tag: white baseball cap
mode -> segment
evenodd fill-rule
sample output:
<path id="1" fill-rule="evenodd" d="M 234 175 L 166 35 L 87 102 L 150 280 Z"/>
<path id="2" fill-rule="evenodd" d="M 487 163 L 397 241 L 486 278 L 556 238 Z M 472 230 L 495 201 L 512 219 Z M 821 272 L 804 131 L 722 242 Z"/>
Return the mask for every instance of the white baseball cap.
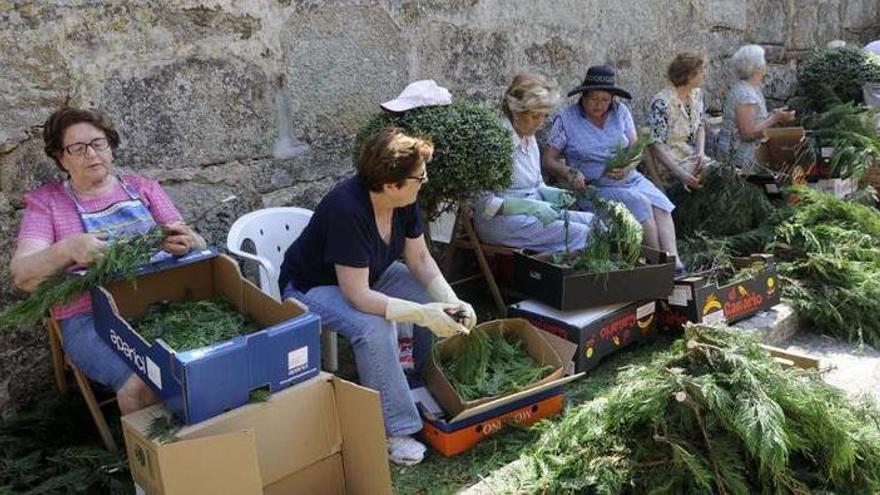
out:
<path id="1" fill-rule="evenodd" d="M 440 87 L 433 79 L 412 82 L 394 99 L 380 104 L 380 106 L 386 110 L 393 112 L 401 112 L 415 108 L 426 106 L 443 105 L 447 105 L 451 104 L 452 100 L 450 92 L 446 88 Z"/>
<path id="2" fill-rule="evenodd" d="M 864 49 L 875 54 L 880 55 L 880 40 L 875 40 L 865 45 Z"/>

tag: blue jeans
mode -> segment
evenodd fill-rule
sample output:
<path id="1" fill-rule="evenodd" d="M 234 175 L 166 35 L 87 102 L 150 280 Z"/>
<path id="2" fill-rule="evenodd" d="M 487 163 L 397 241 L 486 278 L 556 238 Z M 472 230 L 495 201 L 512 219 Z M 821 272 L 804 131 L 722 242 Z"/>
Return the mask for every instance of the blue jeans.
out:
<path id="1" fill-rule="evenodd" d="M 416 407 L 411 398 L 407 381 L 399 361 L 399 350 L 397 336 L 397 324 L 383 317 L 358 311 L 347 301 L 338 286 L 322 286 L 314 287 L 304 294 L 288 285 L 283 292 L 283 298 L 292 297 L 306 304 L 310 310 L 321 317 L 323 326 L 348 338 L 352 343 L 361 384 L 380 392 L 385 428 L 388 435 L 408 435 L 418 432 L 423 425 Z M 371 288 L 388 296 L 423 303 L 431 301 L 425 289 L 410 273 L 406 266 L 396 261 L 388 268 Z M 419 373 L 430 355 L 433 335 L 425 327 L 413 326 L 413 357 L 415 364 L 415 372 Z"/>
<path id="2" fill-rule="evenodd" d="M 133 372 L 126 362 L 118 355 L 97 334 L 92 313 L 86 313 L 73 316 L 59 321 L 63 342 L 63 347 L 68 357 L 88 378 L 111 388 L 115 391 L 121 389 Z"/>

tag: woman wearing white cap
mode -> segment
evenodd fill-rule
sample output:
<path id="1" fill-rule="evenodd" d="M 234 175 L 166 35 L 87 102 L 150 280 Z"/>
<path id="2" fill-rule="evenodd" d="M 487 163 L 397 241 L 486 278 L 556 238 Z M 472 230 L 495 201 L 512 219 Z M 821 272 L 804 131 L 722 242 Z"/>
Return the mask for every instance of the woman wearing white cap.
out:
<path id="1" fill-rule="evenodd" d="M 504 191 L 482 194 L 476 203 L 474 221 L 475 227 L 482 241 L 488 243 L 520 248 L 528 248 L 541 252 L 563 251 L 567 243 L 571 249 L 582 249 L 586 244 L 595 217 L 592 213 L 577 211 L 568 211 L 569 224 L 567 241 L 562 210 L 574 203 L 574 197 L 564 190 L 547 186 L 542 179 L 540 153 L 534 134 L 541 127 L 559 99 L 556 82 L 541 75 L 522 72 L 516 76 L 504 94 L 501 106 L 503 114 L 502 125 L 510 131 L 514 144 L 512 185 Z"/>

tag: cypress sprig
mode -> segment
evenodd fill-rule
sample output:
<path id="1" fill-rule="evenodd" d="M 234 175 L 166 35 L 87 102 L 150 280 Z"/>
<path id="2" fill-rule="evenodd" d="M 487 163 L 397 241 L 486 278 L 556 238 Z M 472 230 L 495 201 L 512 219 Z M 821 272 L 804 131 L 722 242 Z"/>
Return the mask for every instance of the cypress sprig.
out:
<path id="1" fill-rule="evenodd" d="M 438 362 L 441 369 L 454 388 L 464 400 L 469 401 L 499 395 L 518 390 L 529 384 L 541 379 L 553 370 L 548 366 L 539 366 L 518 341 L 513 341 L 503 330 L 497 334 L 488 335 L 481 327 L 475 327 L 469 334 L 460 336 L 462 343 L 460 351 L 456 353 L 447 353 L 439 356 Z"/>
<path id="2" fill-rule="evenodd" d="M 160 248 L 161 241 L 166 236 L 162 227 L 157 227 L 145 234 L 115 241 L 108 245 L 101 258 L 81 274 L 64 271 L 44 281 L 25 299 L 19 302 L 0 315 L 0 328 L 5 328 L 35 324 L 48 315 L 49 310 L 54 306 L 68 303 L 93 287 L 105 284 L 116 279 L 134 280 L 138 268 L 147 263 Z"/>
<path id="3" fill-rule="evenodd" d="M 518 493 L 717 493 L 722 494 L 781 493 L 809 493 L 823 490 L 844 493 L 876 493 L 880 486 L 880 414 L 871 403 L 852 403 L 840 391 L 824 383 L 816 372 L 781 368 L 757 343 L 724 326 L 692 325 L 685 330 L 685 336 L 647 364 L 623 369 L 615 386 L 599 398 L 568 410 L 560 423 L 543 423 L 541 438 L 523 456 L 523 467 L 518 477 Z"/>

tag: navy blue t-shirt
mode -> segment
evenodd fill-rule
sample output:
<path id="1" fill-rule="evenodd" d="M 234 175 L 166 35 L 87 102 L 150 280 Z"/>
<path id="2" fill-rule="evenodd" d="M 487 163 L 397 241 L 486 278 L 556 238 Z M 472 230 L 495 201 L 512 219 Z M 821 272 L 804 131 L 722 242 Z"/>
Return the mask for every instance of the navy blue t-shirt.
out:
<path id="1" fill-rule="evenodd" d="M 387 245 L 379 234 L 368 190 L 358 176 L 346 179 L 325 195 L 317 207 L 310 221 L 296 241 L 286 250 L 278 283 L 283 291 L 289 282 L 303 294 L 313 287 L 325 285 L 338 285 L 335 269 L 336 264 L 358 268 L 369 268 L 369 284 L 373 285 L 390 265 L 402 255 L 406 238 L 416 238 L 423 234 L 422 218 L 416 203 L 400 208 L 396 208 L 393 213 L 390 241 Z"/>

